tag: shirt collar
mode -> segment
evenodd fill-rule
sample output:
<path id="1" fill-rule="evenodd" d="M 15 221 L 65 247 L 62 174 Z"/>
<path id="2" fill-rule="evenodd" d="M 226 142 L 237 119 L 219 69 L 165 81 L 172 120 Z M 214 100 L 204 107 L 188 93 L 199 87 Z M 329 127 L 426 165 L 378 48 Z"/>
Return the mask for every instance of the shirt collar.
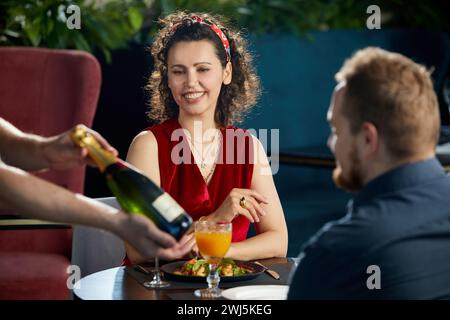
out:
<path id="1" fill-rule="evenodd" d="M 438 178 L 440 176 L 445 176 L 446 174 L 440 163 L 436 158 L 420 161 L 403 165 L 390 170 L 367 183 L 355 197 L 352 205 L 355 207 L 379 195 L 389 193 L 409 187 L 417 185 L 430 180 Z"/>

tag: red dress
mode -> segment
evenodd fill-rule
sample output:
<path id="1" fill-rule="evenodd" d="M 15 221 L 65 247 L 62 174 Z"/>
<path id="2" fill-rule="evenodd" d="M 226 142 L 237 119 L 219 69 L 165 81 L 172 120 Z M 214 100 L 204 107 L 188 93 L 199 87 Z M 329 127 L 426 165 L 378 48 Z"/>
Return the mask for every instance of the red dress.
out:
<path id="1" fill-rule="evenodd" d="M 215 169 L 207 186 L 190 150 L 190 163 L 175 164 L 171 158 L 172 149 L 187 137 L 182 135 L 175 141 L 171 140 L 173 130 L 182 129 L 178 121 L 175 117 L 157 125 L 147 128 L 155 135 L 158 145 L 158 154 L 160 177 L 160 186 L 176 200 L 195 221 L 201 217 L 210 214 L 220 207 L 233 188 L 250 189 L 253 173 L 253 142 L 248 132 L 231 126 L 220 129 L 222 137 L 222 146 Z M 232 242 L 239 242 L 246 239 L 250 224 L 249 220 L 240 214 L 232 222 Z M 129 259 L 125 257 L 124 264 L 129 265 Z"/>
<path id="2" fill-rule="evenodd" d="M 221 128 L 222 140 L 222 147 L 219 154 L 218 162 L 208 185 L 205 182 L 191 152 L 190 157 L 190 163 L 175 164 L 171 159 L 171 154 L 173 147 L 179 144 L 186 137 L 181 137 L 175 141 L 171 141 L 172 131 L 182 128 L 175 117 L 158 125 L 148 128 L 156 137 L 158 144 L 158 153 L 161 187 L 175 199 L 195 221 L 202 216 L 208 215 L 218 209 L 233 188 L 250 188 L 253 174 L 253 146 L 251 137 L 247 131 L 233 127 Z M 237 216 L 232 223 L 232 242 L 238 242 L 246 239 L 250 223 L 248 219 L 243 216 Z M 238 135 L 246 135 L 242 143 L 238 143 Z"/>

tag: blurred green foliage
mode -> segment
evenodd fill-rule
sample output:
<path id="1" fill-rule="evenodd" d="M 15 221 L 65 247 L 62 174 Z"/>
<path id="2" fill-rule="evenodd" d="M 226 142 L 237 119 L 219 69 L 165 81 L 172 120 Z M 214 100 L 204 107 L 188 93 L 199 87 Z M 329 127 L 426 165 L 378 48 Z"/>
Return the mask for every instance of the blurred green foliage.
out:
<path id="1" fill-rule="evenodd" d="M 337 28 L 361 28 L 365 27 L 367 17 L 366 8 L 373 4 L 380 6 L 382 14 L 382 27 L 401 27 L 424 28 L 450 32 L 450 21 L 446 16 L 448 12 L 446 1 L 395 0 L 232 0 L 90 0 L 1 0 L 0 5 L 0 45 L 14 45 L 37 46 L 56 48 L 74 48 L 87 51 L 100 50 L 110 62 L 110 50 L 126 47 L 131 41 L 145 43 L 158 28 L 157 17 L 182 9 L 190 11 L 203 11 L 221 14 L 229 17 L 234 24 L 252 33 L 281 32 L 290 32 L 304 36 L 311 30 L 325 30 Z M 71 30 L 66 27 L 67 7 L 71 4 L 79 5 L 81 13 L 81 30 Z"/>
<path id="2" fill-rule="evenodd" d="M 382 15 L 382 27 L 399 27 L 422 28 L 450 32 L 450 20 L 447 16 L 449 11 L 448 1 L 398 0 L 166 0 L 164 1 L 151 1 L 152 10 L 150 16 L 154 22 L 159 15 L 182 9 L 190 11 L 203 11 L 217 13 L 227 16 L 237 25 L 253 33 L 278 32 L 290 32 L 300 35 L 304 35 L 311 30 L 325 30 L 339 28 L 362 28 L 366 26 L 366 20 L 369 15 L 366 11 L 369 5 L 379 5 Z M 149 33 L 157 29 L 152 25 Z"/>
<path id="3" fill-rule="evenodd" d="M 104 54 L 107 61 L 111 60 L 110 50 L 125 47 L 134 37 L 138 37 L 143 23 L 143 12 L 146 6 L 142 1 L 106 1 L 101 6 L 92 1 L 76 0 L 1 0 L 0 5 L 0 44 L 10 46 L 27 46 L 57 48 L 74 48 L 91 52 L 95 49 L 100 51 Z M 67 10 L 69 5 L 77 5 L 80 9 L 80 29 L 69 29 L 66 24 L 67 19 L 74 13 Z"/>

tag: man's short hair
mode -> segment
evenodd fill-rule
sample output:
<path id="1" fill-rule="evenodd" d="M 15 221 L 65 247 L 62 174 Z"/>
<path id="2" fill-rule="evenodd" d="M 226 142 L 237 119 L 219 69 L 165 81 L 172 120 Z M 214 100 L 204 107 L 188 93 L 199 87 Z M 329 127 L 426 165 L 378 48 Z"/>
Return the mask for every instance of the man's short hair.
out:
<path id="1" fill-rule="evenodd" d="M 349 119 L 352 133 L 357 133 L 364 122 L 370 122 L 375 125 L 391 156 L 401 159 L 411 157 L 436 145 L 439 133 L 440 120 L 438 103 L 431 79 L 430 74 L 425 67 L 414 62 L 401 54 L 388 52 L 379 48 L 370 47 L 358 51 L 349 59 L 345 63 L 335 77 L 338 82 L 346 81 L 346 89 L 343 98 L 343 114 Z"/>

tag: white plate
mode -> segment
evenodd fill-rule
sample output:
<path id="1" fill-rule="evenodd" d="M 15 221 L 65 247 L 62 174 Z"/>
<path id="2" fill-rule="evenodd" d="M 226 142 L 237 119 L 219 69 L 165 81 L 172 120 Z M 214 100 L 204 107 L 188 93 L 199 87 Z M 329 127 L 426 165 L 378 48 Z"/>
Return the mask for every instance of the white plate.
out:
<path id="1" fill-rule="evenodd" d="M 286 300 L 289 286 L 285 285 L 253 285 L 251 286 L 242 286 L 224 290 L 222 292 L 223 297 L 227 299 L 234 300 Z"/>

